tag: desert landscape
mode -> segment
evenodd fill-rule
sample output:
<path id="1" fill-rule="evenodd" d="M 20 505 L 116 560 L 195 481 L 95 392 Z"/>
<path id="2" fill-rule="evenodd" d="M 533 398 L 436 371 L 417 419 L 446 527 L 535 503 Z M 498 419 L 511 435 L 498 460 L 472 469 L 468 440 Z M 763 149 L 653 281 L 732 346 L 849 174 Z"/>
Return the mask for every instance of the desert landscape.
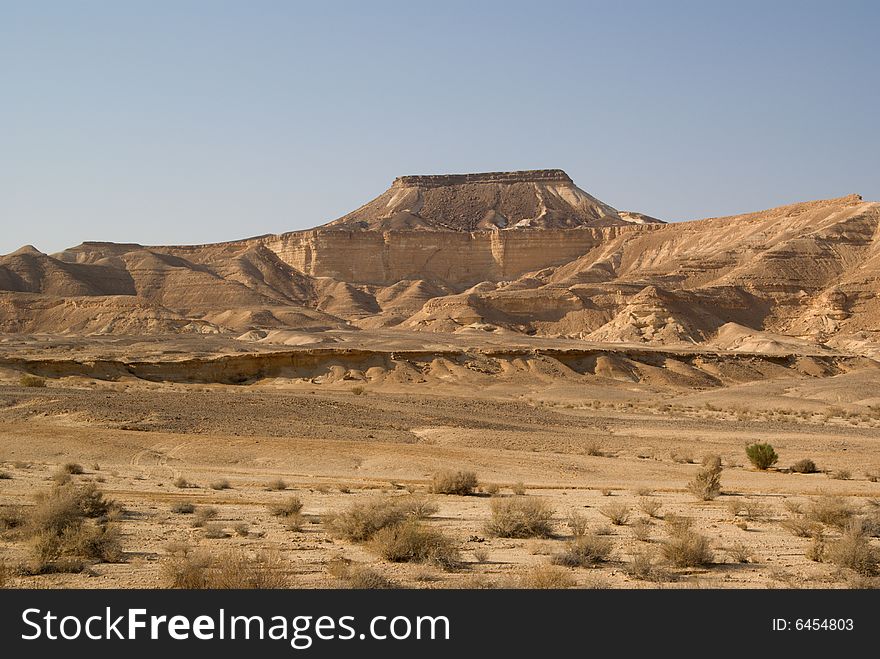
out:
<path id="1" fill-rule="evenodd" d="M 877 586 L 880 564 L 880 204 L 853 196 L 799 203 L 745 215 L 668 223 L 639 211 L 619 211 L 582 190 L 561 169 L 402 177 L 375 200 L 319 228 L 215 244 L 164 247 L 90 241 L 49 256 L 28 245 L 0 258 L 0 576 L 3 587 L 89 588 L 224 587 L 355 588 L 860 588 Z"/>

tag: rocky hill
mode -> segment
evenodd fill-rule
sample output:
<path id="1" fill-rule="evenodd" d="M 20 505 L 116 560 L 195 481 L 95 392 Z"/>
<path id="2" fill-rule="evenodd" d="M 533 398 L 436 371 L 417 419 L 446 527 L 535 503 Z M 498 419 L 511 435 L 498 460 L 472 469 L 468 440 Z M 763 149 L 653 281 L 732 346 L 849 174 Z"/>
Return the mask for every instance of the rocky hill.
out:
<path id="1" fill-rule="evenodd" d="M 853 196 L 791 205 L 747 215 L 668 224 L 639 213 L 618 211 L 580 190 L 562 170 L 397 178 L 389 190 L 354 212 L 316 229 L 218 244 L 154 247 L 130 244 L 86 243 L 51 256 L 27 247 L 0 258 L 0 333 L 119 334 L 215 333 L 251 340 L 288 340 L 291 331 L 394 328 L 416 332 L 513 333 L 591 341 L 655 344 L 706 344 L 729 350 L 785 351 L 799 346 L 876 355 L 880 328 L 880 204 Z"/>

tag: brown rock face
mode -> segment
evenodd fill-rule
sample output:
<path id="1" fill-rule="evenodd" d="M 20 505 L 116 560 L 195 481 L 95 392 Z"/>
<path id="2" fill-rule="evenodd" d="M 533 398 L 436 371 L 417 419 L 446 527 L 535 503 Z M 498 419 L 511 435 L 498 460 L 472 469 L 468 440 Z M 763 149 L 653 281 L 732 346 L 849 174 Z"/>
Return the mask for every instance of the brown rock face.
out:
<path id="1" fill-rule="evenodd" d="M 579 189 L 561 169 L 460 175 L 399 177 L 385 193 L 347 216 L 316 229 L 209 245 L 156 247 L 90 242 L 51 256 L 29 247 L 0 258 L 0 332 L 92 334 L 230 333 L 245 339 L 300 341 L 290 331 L 389 327 L 428 332 L 513 332 L 590 341 L 659 344 L 706 344 L 732 350 L 786 350 L 795 345 L 880 355 L 880 203 L 864 202 L 858 195 L 791 205 L 747 215 L 668 224 L 636 212 L 619 212 Z"/>

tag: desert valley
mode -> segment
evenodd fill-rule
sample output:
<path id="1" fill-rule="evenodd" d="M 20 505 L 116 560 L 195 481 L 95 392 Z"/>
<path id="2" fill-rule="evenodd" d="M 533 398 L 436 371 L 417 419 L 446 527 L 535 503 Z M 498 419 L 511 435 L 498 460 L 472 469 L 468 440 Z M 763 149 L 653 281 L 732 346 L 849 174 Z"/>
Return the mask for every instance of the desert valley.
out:
<path id="1" fill-rule="evenodd" d="M 5 587 L 584 588 L 876 587 L 880 568 L 880 204 L 853 195 L 729 217 L 668 223 L 638 211 L 619 211 L 583 191 L 561 170 L 399 177 L 385 193 L 345 216 L 315 229 L 214 244 L 164 247 L 89 241 L 49 256 L 28 245 L 0 258 L 0 580 Z"/>

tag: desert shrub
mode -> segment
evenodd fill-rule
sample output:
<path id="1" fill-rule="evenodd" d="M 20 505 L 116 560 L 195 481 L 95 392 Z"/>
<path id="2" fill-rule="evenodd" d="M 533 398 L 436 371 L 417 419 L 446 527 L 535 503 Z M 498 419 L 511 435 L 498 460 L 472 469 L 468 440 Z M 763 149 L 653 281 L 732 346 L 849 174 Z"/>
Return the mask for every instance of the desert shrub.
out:
<path id="1" fill-rule="evenodd" d="M 625 525 L 629 519 L 630 515 L 630 508 L 624 504 L 612 504 L 599 509 L 599 512 L 608 519 L 614 525 L 618 526 Z"/>
<path id="2" fill-rule="evenodd" d="M 288 587 L 288 578 L 285 570 L 286 564 L 279 554 L 275 552 L 260 552 L 252 556 L 241 550 L 232 550 L 222 554 L 213 562 L 208 572 L 208 587 L 219 589 L 282 589 Z"/>
<path id="3" fill-rule="evenodd" d="M 759 521 L 769 519 L 773 514 L 772 509 L 766 504 L 760 501 L 751 499 L 747 499 L 742 502 L 742 513 L 745 518 L 751 521 Z"/>
<path id="4" fill-rule="evenodd" d="M 875 576 L 880 574 L 880 550 L 873 546 L 863 532 L 861 526 L 858 522 L 848 524 L 841 538 L 827 547 L 827 560 L 841 567 L 850 569 L 863 576 Z"/>
<path id="5" fill-rule="evenodd" d="M 865 473 L 866 479 L 871 482 L 876 482 L 880 481 L 880 471 L 876 470 L 866 470 Z"/>
<path id="6" fill-rule="evenodd" d="M 556 567 L 549 565 L 540 565 L 531 569 L 522 575 L 519 580 L 518 587 L 526 589 L 566 589 L 575 586 L 575 580 L 564 568 Z"/>
<path id="7" fill-rule="evenodd" d="M 389 497 L 381 497 L 363 502 L 355 502 L 346 511 L 324 515 L 325 525 L 332 534 L 342 537 L 354 542 L 363 542 L 368 540 L 381 529 L 403 523 L 407 518 L 420 518 L 420 511 L 424 512 L 425 508 L 408 497 L 402 500 Z"/>
<path id="8" fill-rule="evenodd" d="M 458 471 L 446 470 L 434 474 L 432 478 L 431 491 L 438 494 L 455 495 L 472 495 L 478 483 L 476 474 L 471 471 Z"/>
<path id="9" fill-rule="evenodd" d="M 793 499 L 785 499 L 783 503 L 784 506 L 787 511 L 795 515 L 799 515 L 803 513 L 803 505 L 800 501 Z"/>
<path id="10" fill-rule="evenodd" d="M 603 488 L 601 491 L 602 496 L 603 496 L 607 497 L 612 496 L 613 491 L 609 488 Z"/>
<path id="11" fill-rule="evenodd" d="M 281 491 L 287 489 L 288 485 L 283 479 L 279 478 L 273 480 L 268 483 L 267 488 L 272 491 Z"/>
<path id="12" fill-rule="evenodd" d="M 709 453 L 704 455 L 701 461 L 702 466 L 707 469 L 714 469 L 721 470 L 722 466 L 722 459 L 720 455 L 714 454 Z"/>
<path id="13" fill-rule="evenodd" d="M 854 511 L 843 497 L 828 495 L 823 495 L 810 501 L 805 512 L 805 518 L 823 524 L 843 528 L 854 514 Z"/>
<path id="14" fill-rule="evenodd" d="M 805 557 L 809 560 L 816 562 L 822 562 L 825 560 L 827 549 L 827 544 L 824 535 L 820 532 L 818 532 L 812 536 L 812 542 L 807 547 L 805 551 Z"/>
<path id="15" fill-rule="evenodd" d="M 214 490 L 224 490 L 232 488 L 231 487 L 230 483 L 227 479 L 223 478 L 217 480 L 210 483 L 210 488 Z"/>
<path id="16" fill-rule="evenodd" d="M 660 515 L 659 511 L 663 504 L 657 499 L 649 497 L 643 497 L 639 499 L 638 506 L 640 511 L 652 518 L 658 518 Z"/>
<path id="17" fill-rule="evenodd" d="M 386 577 L 376 570 L 372 568 L 364 566 L 356 566 L 346 570 L 343 577 L 348 583 L 349 588 L 362 590 L 369 589 L 396 589 L 401 588 L 400 584 Z"/>
<path id="18" fill-rule="evenodd" d="M 779 522 L 782 527 L 793 535 L 798 537 L 809 538 L 821 531 L 821 524 L 801 517 L 793 517 Z"/>
<path id="19" fill-rule="evenodd" d="M 233 529 L 236 534 L 242 537 L 247 537 L 250 532 L 250 525 L 245 522 L 239 522 L 234 525 Z"/>
<path id="20" fill-rule="evenodd" d="M 401 498 L 397 500 L 398 507 L 405 512 L 407 516 L 417 519 L 425 519 L 435 514 L 438 510 L 438 506 L 424 498 L 412 496 L 414 497 Z"/>
<path id="21" fill-rule="evenodd" d="M 204 525 L 204 537 L 210 539 L 221 539 L 230 537 L 230 535 L 221 523 L 209 522 Z"/>
<path id="22" fill-rule="evenodd" d="M 209 571 L 213 562 L 209 555 L 190 551 L 181 551 L 163 562 L 161 570 L 166 587 L 176 589 L 204 589 L 209 588 L 211 584 Z"/>
<path id="23" fill-rule="evenodd" d="M 363 386 L 355 386 L 351 388 L 352 395 L 353 394 L 359 396 L 364 394 L 366 390 Z"/>
<path id="24" fill-rule="evenodd" d="M 664 520 L 668 533 L 672 536 L 678 536 L 689 532 L 693 524 L 693 518 L 672 513 L 665 515 Z"/>
<path id="25" fill-rule="evenodd" d="M 302 529 L 304 521 L 304 517 L 300 513 L 296 513 L 284 517 L 284 521 L 286 530 L 294 532 L 300 532 Z"/>
<path id="26" fill-rule="evenodd" d="M 0 480 L 7 480 L 12 479 L 12 475 L 10 473 L 6 471 L 0 470 Z"/>
<path id="27" fill-rule="evenodd" d="M 573 536 L 580 537 L 586 535 L 588 528 L 588 521 L 586 516 L 579 512 L 575 511 L 571 511 L 568 516 L 566 522 Z"/>
<path id="28" fill-rule="evenodd" d="M 609 538 L 591 534 L 587 534 L 567 543 L 563 551 L 552 556 L 551 560 L 553 564 L 571 567 L 589 567 L 609 559 L 613 546 L 612 542 Z"/>
<path id="29" fill-rule="evenodd" d="M 372 536 L 369 542 L 370 547 L 386 560 L 393 562 L 406 562 L 431 563 L 446 569 L 456 569 L 460 564 L 460 554 L 454 542 L 438 530 L 429 528 L 417 521 L 411 519 L 401 523 L 380 529 Z"/>
<path id="30" fill-rule="evenodd" d="M 815 463 L 812 459 L 806 458 L 797 461 L 791 465 L 790 470 L 796 473 L 808 474 L 817 473 L 818 469 Z"/>
<path id="31" fill-rule="evenodd" d="M 269 509 L 272 515 L 283 517 L 290 517 L 300 513 L 304 505 L 300 498 L 296 496 L 290 496 L 283 501 L 269 506 Z"/>
<path id="32" fill-rule="evenodd" d="M 766 470 L 775 464 L 778 460 L 778 456 L 773 447 L 768 443 L 754 443 L 747 446 L 745 450 L 748 458 L 753 465 L 760 470 Z"/>
<path id="33" fill-rule="evenodd" d="M 828 474 L 832 479 L 841 480 L 850 480 L 852 477 L 852 472 L 848 469 L 838 469 Z"/>
<path id="34" fill-rule="evenodd" d="M 633 523 L 631 527 L 632 529 L 633 537 L 639 541 L 646 542 L 650 541 L 650 537 L 652 528 L 652 524 L 646 519 L 639 519 Z"/>
<path id="35" fill-rule="evenodd" d="M 698 567 L 710 564 L 715 560 L 707 537 L 690 530 L 671 537 L 662 544 L 662 552 L 665 559 L 675 566 L 681 568 Z"/>
<path id="36" fill-rule="evenodd" d="M 512 491 L 514 495 L 518 496 L 522 496 L 526 494 L 526 490 L 525 486 L 521 480 L 512 486 Z"/>
<path id="37" fill-rule="evenodd" d="M 473 555 L 475 560 L 479 563 L 486 563 L 489 557 L 489 552 L 484 548 L 478 548 L 473 551 Z"/>
<path id="38" fill-rule="evenodd" d="M 717 456 L 713 456 L 717 459 L 717 463 L 713 461 L 707 466 L 699 470 L 694 479 L 688 483 L 687 488 L 697 499 L 705 501 L 714 499 L 721 493 L 721 472 L 722 474 L 721 459 Z"/>
<path id="39" fill-rule="evenodd" d="M 209 506 L 200 506 L 195 509 L 192 523 L 193 527 L 204 527 L 209 520 L 216 518 L 219 513 L 216 508 Z"/>
<path id="40" fill-rule="evenodd" d="M 82 465 L 73 462 L 69 462 L 64 464 L 60 469 L 62 472 L 73 475 L 80 475 L 84 473 L 84 469 Z"/>
<path id="41" fill-rule="evenodd" d="M 45 379 L 30 374 L 26 374 L 21 376 L 19 380 L 19 384 L 24 387 L 33 388 L 42 388 L 46 387 L 46 383 Z"/>
<path id="42" fill-rule="evenodd" d="M 190 514 L 194 513 L 196 507 L 193 503 L 189 502 L 178 502 L 173 504 L 170 509 L 172 513 L 179 514 Z"/>
<path id="43" fill-rule="evenodd" d="M 186 478 L 178 477 L 173 480 L 172 484 L 176 487 L 182 489 L 193 487 Z"/>
<path id="44" fill-rule="evenodd" d="M 748 563 L 753 561 L 754 557 L 754 552 L 743 543 L 741 542 L 736 542 L 725 550 L 734 562 L 739 563 Z"/>
<path id="45" fill-rule="evenodd" d="M 634 494 L 640 497 L 649 497 L 653 495 L 653 490 L 648 487 L 638 487 L 634 492 Z"/>
<path id="46" fill-rule="evenodd" d="M 631 578 L 644 581 L 659 582 L 672 581 L 675 577 L 665 569 L 658 563 L 656 552 L 652 550 L 639 550 L 634 552 L 631 561 L 626 564 L 623 571 Z"/>
<path id="47" fill-rule="evenodd" d="M 495 496 L 499 493 L 500 489 L 499 485 L 495 483 L 490 483 L 485 486 L 485 492 L 491 496 Z"/>
<path id="48" fill-rule="evenodd" d="M 491 504 L 491 518 L 486 527 L 488 533 L 499 537 L 518 538 L 541 537 L 551 537 L 553 533 L 552 519 L 553 510 L 545 500 L 539 498 L 525 497 L 515 497 L 507 499 L 492 499 Z"/>
<path id="49" fill-rule="evenodd" d="M 22 527 L 25 523 L 25 517 L 22 508 L 18 506 L 2 505 L 0 508 L 0 531 L 6 531 Z"/>

